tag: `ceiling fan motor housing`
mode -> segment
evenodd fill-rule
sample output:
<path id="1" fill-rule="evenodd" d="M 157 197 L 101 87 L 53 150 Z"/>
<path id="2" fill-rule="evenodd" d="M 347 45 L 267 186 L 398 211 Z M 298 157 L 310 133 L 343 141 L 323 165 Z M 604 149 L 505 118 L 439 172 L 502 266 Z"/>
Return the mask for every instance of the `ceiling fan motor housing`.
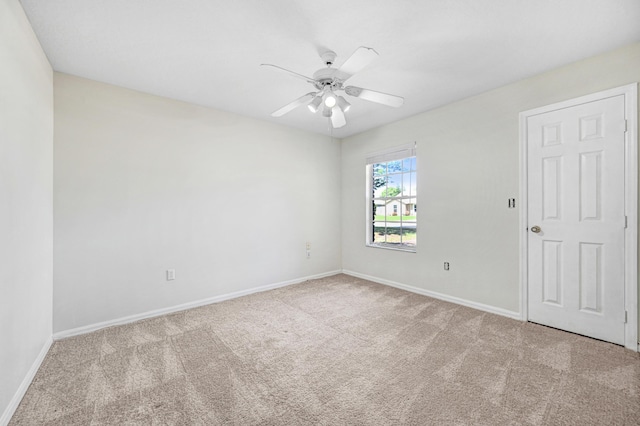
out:
<path id="1" fill-rule="evenodd" d="M 316 71 L 313 75 L 314 85 L 318 90 L 322 90 L 326 87 L 328 87 L 332 90 L 340 90 L 342 83 L 335 78 L 335 74 L 337 70 L 334 68 L 323 68 Z"/>

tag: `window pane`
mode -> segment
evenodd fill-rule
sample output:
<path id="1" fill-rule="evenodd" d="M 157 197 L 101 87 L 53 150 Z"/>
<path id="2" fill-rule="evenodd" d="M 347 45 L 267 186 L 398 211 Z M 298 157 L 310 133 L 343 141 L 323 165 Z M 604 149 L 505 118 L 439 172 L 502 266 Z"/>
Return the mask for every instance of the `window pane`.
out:
<path id="1" fill-rule="evenodd" d="M 378 176 L 386 174 L 386 163 L 377 163 L 373 165 L 373 175 Z"/>
<path id="2" fill-rule="evenodd" d="M 385 176 L 374 176 L 373 179 L 373 185 L 374 197 L 381 197 L 384 195 L 382 195 L 385 189 L 387 177 Z"/>
<path id="3" fill-rule="evenodd" d="M 408 158 L 403 160 L 403 166 L 402 170 L 403 172 L 407 172 L 412 170 L 411 165 L 411 158 Z"/>
<path id="4" fill-rule="evenodd" d="M 402 191 L 402 174 L 396 175 L 389 175 L 388 178 L 386 189 L 383 196 L 388 197 L 393 197 L 400 196 Z"/>
<path id="5" fill-rule="evenodd" d="M 412 172 L 403 174 L 403 187 L 402 196 L 411 197 L 416 197 L 416 172 Z"/>
<path id="6" fill-rule="evenodd" d="M 415 217 L 413 215 L 413 208 L 414 200 L 412 199 L 403 199 L 402 202 L 402 213 L 403 217 L 402 220 L 404 222 L 410 220 L 415 220 Z"/>
<path id="7" fill-rule="evenodd" d="M 403 227 L 402 232 L 402 241 L 403 245 L 414 246 L 416 245 L 416 241 L 417 229 L 416 227 Z"/>
<path id="8" fill-rule="evenodd" d="M 386 241 L 386 232 L 385 223 L 383 222 L 375 222 L 373 226 L 373 237 L 372 242 L 375 243 L 385 243 Z"/>
<path id="9" fill-rule="evenodd" d="M 385 207 L 386 207 L 383 201 L 379 200 L 375 200 L 374 205 L 374 215 L 373 219 L 377 221 L 381 221 L 385 220 L 386 212 Z"/>
<path id="10" fill-rule="evenodd" d="M 402 191 L 400 195 L 405 196 L 409 196 L 411 195 L 409 191 L 410 189 L 410 174 L 408 173 L 403 173 L 402 176 L 402 185 L 401 187 Z"/>
<path id="11" fill-rule="evenodd" d="M 400 172 L 402 171 L 402 167 L 403 161 L 401 160 L 394 160 L 396 161 L 391 161 L 387 163 L 387 173 L 393 173 Z"/>
<path id="12" fill-rule="evenodd" d="M 402 229 L 397 222 L 394 226 L 388 226 L 386 229 L 386 244 L 399 245 L 401 242 L 401 237 Z M 390 225 L 392 224 L 387 224 Z"/>

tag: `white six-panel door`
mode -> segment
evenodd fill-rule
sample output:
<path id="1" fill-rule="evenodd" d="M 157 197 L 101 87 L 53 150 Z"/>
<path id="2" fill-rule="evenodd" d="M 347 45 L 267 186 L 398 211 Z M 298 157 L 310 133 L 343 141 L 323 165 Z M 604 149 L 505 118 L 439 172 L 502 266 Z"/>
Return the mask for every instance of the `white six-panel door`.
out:
<path id="1" fill-rule="evenodd" d="M 528 171 L 527 184 L 528 320 L 619 344 L 625 342 L 625 109 L 625 100 L 623 94 L 526 117 L 527 167 Z"/>

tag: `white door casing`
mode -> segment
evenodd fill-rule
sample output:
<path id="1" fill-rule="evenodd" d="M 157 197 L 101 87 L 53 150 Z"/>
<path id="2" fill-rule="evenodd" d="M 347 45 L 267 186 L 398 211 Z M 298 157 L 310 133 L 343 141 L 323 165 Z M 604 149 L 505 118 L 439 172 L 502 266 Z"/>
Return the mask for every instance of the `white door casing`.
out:
<path id="1" fill-rule="evenodd" d="M 636 84 L 521 113 L 522 197 L 521 225 L 523 229 L 521 242 L 522 318 L 528 320 L 623 345 L 637 351 L 637 155 L 636 118 L 637 86 Z"/>

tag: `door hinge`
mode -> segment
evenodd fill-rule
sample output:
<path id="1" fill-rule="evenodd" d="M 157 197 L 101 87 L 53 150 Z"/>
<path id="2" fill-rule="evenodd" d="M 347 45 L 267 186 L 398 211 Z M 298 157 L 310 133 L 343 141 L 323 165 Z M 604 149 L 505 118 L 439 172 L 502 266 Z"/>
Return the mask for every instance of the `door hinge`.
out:
<path id="1" fill-rule="evenodd" d="M 624 316 L 624 323 L 627 323 L 628 321 L 628 313 L 625 309 Z"/>
<path id="2" fill-rule="evenodd" d="M 625 229 L 628 228 L 628 217 L 629 216 L 625 215 L 625 223 L 624 227 Z"/>

